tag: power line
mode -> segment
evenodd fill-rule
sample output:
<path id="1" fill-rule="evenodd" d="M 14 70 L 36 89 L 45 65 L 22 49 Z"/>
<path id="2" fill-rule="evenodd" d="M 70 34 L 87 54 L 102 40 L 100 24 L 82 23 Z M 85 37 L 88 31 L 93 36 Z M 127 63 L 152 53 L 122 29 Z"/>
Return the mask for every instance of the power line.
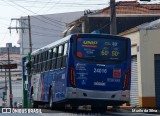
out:
<path id="1" fill-rule="evenodd" d="M 37 14 L 39 12 L 44 8 L 50 3 L 51 0 L 49 0 L 49 2 L 46 2 L 46 3 L 41 9 L 36 12 Z"/>
<path id="2" fill-rule="evenodd" d="M 51 35 L 53 37 L 54 33 L 52 33 L 52 35 L 51 34 L 47 34 L 47 33 L 41 33 L 41 32 L 32 31 L 33 33 L 36 33 L 36 34 L 42 34 L 42 35 L 46 35 L 47 36 L 47 35 Z M 57 34 L 57 33 L 56 33 Z M 58 36 L 58 35 L 57 36 Z"/>
<path id="3" fill-rule="evenodd" d="M 7 34 L 8 30 L 6 30 L 6 32 L 2 41 L 0 45 L 3 43 Z M 9 26 L 11 26 L 11 22 L 13 21 L 11 21 Z M 8 40 L 9 42 L 9 39 Z"/>
<path id="4" fill-rule="evenodd" d="M 65 22 L 59 21 L 55 19 L 51 19 L 42 15 L 40 15 L 38 16 L 42 16 L 44 19 L 48 19 L 47 20 L 52 22 L 53 23 L 56 23 L 54 22 L 55 20 L 57 25 L 57 22 L 65 23 L 66 24 Z M 12 1 L 9 1 L 16 5 L 34 14 L 38 15 L 37 13 L 34 12 L 16 3 Z M 42 20 L 40 19 L 36 17 L 37 19 Z M 61 25 L 62 25 L 62 24 L 58 24 Z M 63 26 L 64 26 L 65 25 L 63 25 Z M 50 23 L 50 24 L 51 24 L 51 23 Z"/>
<path id="5" fill-rule="evenodd" d="M 78 4 L 66 4 L 62 3 L 64 4 L 59 4 L 59 6 L 55 6 L 61 8 L 62 6 L 65 7 L 82 7 L 95 6 L 105 6 L 105 4 L 102 5 L 98 4 L 100 5 L 94 4 L 89 4 L 91 5 L 87 4 L 82 4 L 84 5 L 80 4 L 82 5 Z M 28 5 L 23 5 L 23 7 L 34 8 L 46 8 L 43 6 L 35 6 L 37 7 Z M 50 3 L 51 4 L 47 5 L 47 7 L 51 7 L 54 6 Z M 5 6 L 17 6 L 15 5 L 2 5 Z M 36 13 L 40 12 L 38 11 L 39 12 L 34 12 Z M 41 4 L 40 3 L 40 5 L 41 5 Z"/>
<path id="6" fill-rule="evenodd" d="M 28 31 L 29 33 L 29 42 L 30 54 L 32 51 L 32 45 L 31 32 L 31 28 L 30 21 L 30 17 L 29 15 L 27 19 L 18 19 L 14 18 L 10 20 L 12 21 L 13 20 L 19 21 L 22 20 L 20 21 L 24 20 L 28 20 L 28 27 L 11 27 L 7 28 L 10 29 L 11 32 L 11 29 L 17 29 L 15 30 L 22 29 L 20 30 L 26 29 L 30 30 Z"/>
<path id="7" fill-rule="evenodd" d="M 32 35 L 42 36 L 47 37 L 53 37 L 51 38 L 55 37 L 59 37 L 60 39 L 60 35 L 54 35 L 56 36 L 53 35 L 49 36 L 51 35 L 47 35 L 39 33 L 32 33 Z"/>
<path id="8" fill-rule="evenodd" d="M 41 19 L 36 16 L 32 16 L 32 17 L 41 21 L 50 25 L 56 26 L 60 27 L 61 28 L 60 26 L 66 26 L 62 24 L 57 22 L 54 22 L 54 24 L 52 23 L 47 22 Z M 48 20 L 53 22 L 52 19 L 50 19 L 42 15 L 38 15 Z M 59 25 L 57 25 L 57 24 L 58 24 Z"/>
<path id="9" fill-rule="evenodd" d="M 58 1 L 51 7 L 45 12 L 47 12 L 53 8 L 59 3 L 62 1 L 60 0 Z"/>
<path id="10" fill-rule="evenodd" d="M 32 25 L 32 28 L 37 28 L 38 26 L 38 29 L 42 29 L 43 31 L 47 30 L 48 32 L 48 30 L 51 31 L 58 31 L 58 32 L 63 30 L 59 30 L 48 28 L 35 25 Z"/>
<path id="11" fill-rule="evenodd" d="M 81 6 L 86 5 L 103 5 L 107 3 L 99 3 L 97 4 L 93 3 L 95 4 L 91 3 L 87 3 L 89 4 L 83 2 L 81 3 L 77 3 L 73 2 L 75 3 L 71 2 L 66 2 L 62 3 L 58 3 L 58 4 L 63 5 L 83 5 Z M 48 2 L 44 1 L 35 1 L 37 2 L 33 1 L 26 1 L 22 0 L 24 1 L 20 0 L 21 1 L 14 0 L 14 2 L 17 1 L 15 2 L 19 2 L 23 3 L 21 2 L 26 3 L 31 3 L 42 4 L 46 4 L 53 3 L 57 4 L 57 2 L 54 2 L 49 0 Z M 58 0 L 58 2 L 59 2 L 59 1 Z"/>
<path id="12" fill-rule="evenodd" d="M 61 23 L 65 23 L 66 24 L 65 22 L 59 21 L 55 19 L 51 19 L 42 15 L 38 15 L 38 14 L 12 1 L 10 1 L 12 4 L 15 4 L 16 6 L 18 6 L 32 13 L 42 17 L 45 19 L 49 21 L 52 22 L 52 23 L 47 22 L 37 17 L 32 17 L 37 19 L 48 24 L 53 25 L 53 26 L 59 27 L 60 24 L 61 26 L 66 26 Z M 16 8 L 17 10 L 21 11 L 21 10 L 17 9 L 17 7 L 15 7 L 10 4 L 7 2 L 7 4 L 8 4 L 13 7 Z M 3 1 L 6 2 L 5 0 L 1 0 Z M 25 12 L 22 12 L 25 13 Z M 53 24 L 53 23 L 55 23 Z M 58 25 L 57 25 L 58 24 Z M 60 28 L 61 28 L 61 27 Z"/>
<path id="13" fill-rule="evenodd" d="M 48 28 L 36 25 L 32 24 L 32 26 L 31 24 L 32 28 L 37 28 L 44 31 L 54 31 L 61 32 L 63 30 L 52 29 L 54 28 Z M 24 21 L 23 23 L 25 27 L 25 24 L 27 27 L 28 23 L 27 25 Z"/>

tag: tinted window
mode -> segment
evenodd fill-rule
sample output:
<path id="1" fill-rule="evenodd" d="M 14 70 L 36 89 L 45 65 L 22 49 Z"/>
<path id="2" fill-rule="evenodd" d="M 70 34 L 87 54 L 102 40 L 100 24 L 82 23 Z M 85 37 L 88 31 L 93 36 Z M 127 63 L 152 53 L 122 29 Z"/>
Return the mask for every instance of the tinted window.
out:
<path id="1" fill-rule="evenodd" d="M 57 57 L 57 48 L 53 48 L 53 53 L 52 57 L 54 58 Z"/>
<path id="2" fill-rule="evenodd" d="M 64 46 L 64 50 L 63 55 L 67 55 L 68 47 L 68 43 L 65 43 Z"/>
<path id="3" fill-rule="evenodd" d="M 63 54 L 63 45 L 60 45 L 58 51 L 58 56 L 62 56 Z"/>

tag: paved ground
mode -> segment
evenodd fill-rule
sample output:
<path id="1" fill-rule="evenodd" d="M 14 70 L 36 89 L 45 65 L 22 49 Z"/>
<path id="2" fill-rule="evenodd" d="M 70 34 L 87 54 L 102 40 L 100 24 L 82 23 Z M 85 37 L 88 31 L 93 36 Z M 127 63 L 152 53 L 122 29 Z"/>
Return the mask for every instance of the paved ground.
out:
<path id="1" fill-rule="evenodd" d="M 35 114 L 29 113 L 30 114 L 26 113 L 14 113 L 10 114 L 6 113 L 1 113 L 1 107 L 0 109 L 0 116 L 98 116 L 96 115 L 103 116 L 130 116 L 128 115 L 135 116 L 160 116 L 160 110 L 157 110 L 157 112 L 151 108 L 152 109 L 148 109 L 142 108 L 144 109 L 138 108 L 127 108 L 119 109 L 115 111 L 116 110 L 109 110 L 104 113 L 92 113 L 94 112 L 79 110 L 81 111 L 62 111 L 54 110 L 42 109 L 42 112 L 44 113 L 39 114 L 33 113 Z M 14 81 L 12 82 L 13 90 L 13 91 L 15 99 L 18 98 L 21 102 L 21 99 L 19 99 L 19 96 L 16 96 L 18 95 L 22 95 L 22 86 L 21 81 Z M 0 95 L 2 95 L 2 93 L 4 90 L 5 89 L 0 89 Z M 0 83 L 0 87 L 4 87 L 4 83 Z M 20 96 L 21 97 L 23 96 Z"/>
<path id="2" fill-rule="evenodd" d="M 77 111 L 66 111 L 54 110 L 42 109 L 42 112 L 51 112 L 49 113 L 38 113 L 40 114 L 35 113 L 31 114 L 33 113 L 11 113 L 13 114 L 2 113 L 4 114 L 0 113 L 0 116 L 107 116 L 105 115 L 110 116 L 131 116 L 129 115 L 134 116 L 160 116 L 160 112 L 156 113 L 151 112 L 149 113 L 145 113 L 139 110 L 136 111 L 138 112 L 132 112 L 132 110 L 121 109 L 117 110 L 109 110 L 104 113 L 93 113 L 95 112 L 81 110 Z"/>

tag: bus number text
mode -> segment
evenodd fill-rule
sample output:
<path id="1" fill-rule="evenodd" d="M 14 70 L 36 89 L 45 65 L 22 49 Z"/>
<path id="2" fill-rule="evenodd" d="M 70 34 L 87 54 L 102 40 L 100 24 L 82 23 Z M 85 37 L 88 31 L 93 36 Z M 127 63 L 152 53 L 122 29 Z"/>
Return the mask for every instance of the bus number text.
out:
<path id="1" fill-rule="evenodd" d="M 94 68 L 94 73 L 101 73 L 99 74 L 103 73 L 107 73 L 107 69 Z"/>
<path id="2" fill-rule="evenodd" d="M 109 53 L 110 52 L 106 50 L 102 50 L 101 53 L 102 56 L 107 56 Z"/>
<path id="3" fill-rule="evenodd" d="M 120 53 L 117 51 L 112 51 L 112 56 L 118 56 Z"/>

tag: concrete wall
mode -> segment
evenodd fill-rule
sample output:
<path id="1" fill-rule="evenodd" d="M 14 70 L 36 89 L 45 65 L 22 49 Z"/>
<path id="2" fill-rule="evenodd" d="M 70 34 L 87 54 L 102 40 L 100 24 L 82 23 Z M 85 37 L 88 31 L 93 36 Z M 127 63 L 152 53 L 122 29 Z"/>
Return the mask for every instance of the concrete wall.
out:
<path id="1" fill-rule="evenodd" d="M 156 106 L 155 99 L 155 78 L 154 59 L 154 54 L 160 54 L 160 40 L 159 36 L 160 30 L 141 30 L 139 31 L 124 35 L 126 37 L 132 38 L 131 39 L 131 45 L 132 43 L 131 54 L 133 55 L 137 55 L 137 64 L 138 76 L 139 100 L 139 105 L 142 107 L 154 107 Z"/>
<path id="2" fill-rule="evenodd" d="M 131 52 L 132 56 L 135 55 L 137 55 L 137 48 L 138 50 L 137 46 L 139 46 L 139 40 L 140 34 L 139 36 L 139 31 L 134 32 L 126 35 L 124 36 L 127 37 L 131 39 L 131 47 L 132 45 Z"/>
<path id="3" fill-rule="evenodd" d="M 141 63 L 140 61 L 141 69 L 142 90 L 141 98 L 140 98 L 142 102 L 141 102 L 143 106 L 155 106 L 155 77 L 154 60 L 154 54 L 160 54 L 160 40 L 159 36 L 160 30 L 141 30 L 140 33 L 140 55 Z"/>

